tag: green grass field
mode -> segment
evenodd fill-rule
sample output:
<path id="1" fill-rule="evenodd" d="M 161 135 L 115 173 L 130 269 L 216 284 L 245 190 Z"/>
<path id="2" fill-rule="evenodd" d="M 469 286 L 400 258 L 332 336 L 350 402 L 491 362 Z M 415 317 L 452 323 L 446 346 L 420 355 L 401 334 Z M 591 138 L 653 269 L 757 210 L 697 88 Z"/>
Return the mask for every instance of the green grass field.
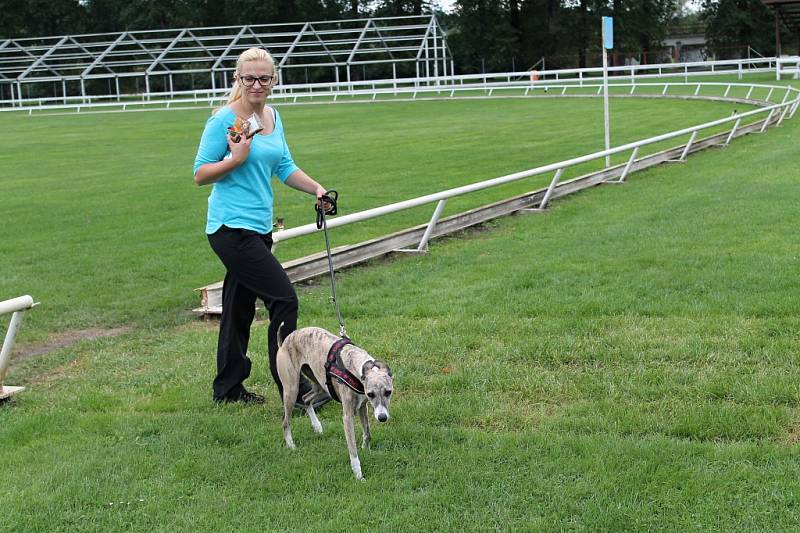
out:
<path id="1" fill-rule="evenodd" d="M 266 370 L 266 324 L 260 320 L 254 328 L 252 388 L 269 396 L 266 408 L 214 405 L 210 400 L 216 325 L 193 320 L 187 310 L 198 303 L 193 288 L 221 278 L 223 273 L 202 234 L 207 190 L 194 186 L 189 174 L 205 111 L 177 111 L 58 117 L 1 115 L 0 196 L 8 221 L 0 247 L 0 299 L 30 293 L 43 304 L 27 315 L 18 339 L 21 350 L 80 328 L 129 326 L 125 335 L 79 343 L 13 362 L 7 382 L 30 389 L 0 409 L 0 493 L 5 523 L 25 531 L 108 530 L 330 530 L 378 528 L 391 531 L 619 529 L 792 530 L 800 523 L 799 311 L 800 275 L 795 216 L 799 193 L 796 151 L 800 120 L 691 157 L 687 164 L 658 167 L 632 176 L 628 185 L 596 188 L 556 202 L 548 214 L 506 218 L 457 237 L 434 241 L 427 257 L 392 257 L 338 275 L 340 299 L 350 334 L 373 354 L 391 362 L 397 389 L 389 425 L 373 427 L 373 449 L 360 452 L 366 483 L 352 481 L 337 405 L 320 412 L 327 433 L 316 437 L 304 418 L 293 426 L 298 450 L 289 453 L 282 441 L 278 396 Z M 289 141 L 300 166 L 340 193 L 346 213 L 595 151 L 602 146 L 600 99 L 497 100 L 281 107 Z M 733 106 L 720 103 L 623 99 L 613 101 L 614 145 L 728 115 Z M 432 207 L 333 231 L 334 245 L 355 242 L 427 220 Z M 337 329 L 325 282 L 299 288 L 302 324 Z M 308 197 L 278 188 L 278 214 L 291 226 L 309 223 L 313 214 Z M 451 213 L 541 186 L 545 177 L 452 202 Z M 281 260 L 322 249 L 320 235 L 281 244 Z"/>

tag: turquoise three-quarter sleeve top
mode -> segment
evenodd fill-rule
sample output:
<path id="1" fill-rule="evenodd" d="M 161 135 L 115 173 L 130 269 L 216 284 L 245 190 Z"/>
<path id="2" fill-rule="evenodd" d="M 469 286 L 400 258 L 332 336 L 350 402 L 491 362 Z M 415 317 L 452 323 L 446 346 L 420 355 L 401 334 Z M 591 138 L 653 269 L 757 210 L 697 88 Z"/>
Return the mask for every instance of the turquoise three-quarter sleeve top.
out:
<path id="1" fill-rule="evenodd" d="M 253 137 L 246 161 L 214 184 L 208 202 L 206 233 L 211 235 L 223 225 L 233 228 L 242 228 L 265 234 L 272 230 L 273 194 L 271 180 L 273 175 L 283 182 L 298 168 L 293 161 L 286 141 L 280 115 L 274 110 L 275 126 L 274 131 L 267 135 L 258 134 Z M 194 165 L 194 174 L 203 164 L 219 162 L 230 155 L 227 140 L 227 128 L 234 124 L 235 113 L 226 105 L 208 119 L 198 149 Z"/>

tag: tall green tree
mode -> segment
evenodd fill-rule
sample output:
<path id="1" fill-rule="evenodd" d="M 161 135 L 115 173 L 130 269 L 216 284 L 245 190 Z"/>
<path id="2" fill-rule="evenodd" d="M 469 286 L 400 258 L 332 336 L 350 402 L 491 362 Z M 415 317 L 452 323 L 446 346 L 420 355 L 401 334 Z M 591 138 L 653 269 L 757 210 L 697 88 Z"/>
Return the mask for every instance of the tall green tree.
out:
<path id="1" fill-rule="evenodd" d="M 394 16 L 421 15 L 425 13 L 429 13 L 433 11 L 433 7 L 430 0 L 380 0 L 377 4 L 374 13 L 375 16 Z"/>
<path id="2" fill-rule="evenodd" d="M 621 50 L 646 52 L 659 50 L 671 21 L 679 12 L 679 6 L 677 0 L 613 0 L 609 14 L 614 17 L 615 49 Z M 644 57 L 643 59 L 661 60 L 657 55 L 650 58 Z"/>
<path id="3" fill-rule="evenodd" d="M 561 0 L 523 0 L 520 5 L 519 26 L 519 54 L 523 63 L 522 68 L 529 68 L 545 56 L 553 57 L 564 53 L 563 44 L 568 40 L 564 27 L 566 20 L 565 9 Z M 551 59 L 551 65 L 557 67 L 559 58 Z M 514 25 L 514 15 L 511 13 L 511 24 Z"/>
<path id="4" fill-rule="evenodd" d="M 455 7 L 455 15 L 454 24 L 449 28 L 448 41 L 454 54 L 457 65 L 463 72 L 485 72 L 510 70 L 512 59 L 517 50 L 514 45 L 516 39 L 515 32 L 509 20 L 507 3 L 485 0 L 457 0 Z"/>
<path id="5" fill-rule="evenodd" d="M 0 38 L 17 38 L 74 34 L 83 33 L 87 28 L 87 15 L 85 7 L 79 0 L 0 0 Z"/>
<path id="6" fill-rule="evenodd" d="M 719 58 L 740 57 L 749 45 L 764 55 L 771 55 L 775 53 L 774 36 L 774 19 L 772 14 L 765 4 L 759 0 L 703 0 L 701 11 L 701 18 L 705 24 L 707 40 Z"/>

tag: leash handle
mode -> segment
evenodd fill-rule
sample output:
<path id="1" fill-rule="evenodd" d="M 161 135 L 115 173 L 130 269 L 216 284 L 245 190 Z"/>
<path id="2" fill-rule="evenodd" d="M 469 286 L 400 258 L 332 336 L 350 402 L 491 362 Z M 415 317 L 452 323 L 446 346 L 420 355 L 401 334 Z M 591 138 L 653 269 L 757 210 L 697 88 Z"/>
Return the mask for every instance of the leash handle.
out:
<path id="1" fill-rule="evenodd" d="M 336 215 L 338 212 L 337 206 L 338 196 L 338 192 L 335 190 L 328 190 L 320 197 L 320 201 L 315 206 L 315 210 L 317 214 L 316 221 L 317 229 L 322 229 L 325 215 Z M 332 206 L 325 210 L 323 207 L 325 203 L 328 203 Z"/>
<path id="2" fill-rule="evenodd" d="M 340 327 L 340 337 L 348 338 L 336 295 L 336 286 L 335 275 L 330 246 L 330 243 L 325 215 L 335 215 L 337 211 L 338 192 L 334 190 L 330 190 L 320 197 L 320 204 L 315 204 L 315 210 L 317 214 L 317 229 L 323 229 L 325 238 L 327 257 L 331 282 L 331 291 L 332 295 L 331 299 L 335 307 L 337 317 Z M 324 209 L 323 204 L 327 201 L 332 205 L 328 210 Z"/>

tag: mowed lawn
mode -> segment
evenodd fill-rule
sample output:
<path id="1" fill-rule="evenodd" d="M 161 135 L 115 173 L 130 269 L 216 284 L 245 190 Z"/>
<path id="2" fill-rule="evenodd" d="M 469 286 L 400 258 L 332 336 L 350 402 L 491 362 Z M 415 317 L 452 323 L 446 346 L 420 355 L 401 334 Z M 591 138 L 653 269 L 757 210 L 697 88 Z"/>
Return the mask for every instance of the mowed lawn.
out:
<path id="1" fill-rule="evenodd" d="M 196 187 L 190 175 L 200 134 L 210 110 L 50 116 L 1 115 L 0 196 L 7 225 L 0 246 L 0 298 L 29 292 L 44 304 L 26 319 L 29 327 L 25 339 L 41 342 L 52 332 L 116 325 L 181 323 L 200 300 L 193 289 L 223 278 L 220 263 L 209 247 L 204 234 L 208 187 Z M 326 186 L 340 191 L 341 213 L 349 213 L 519 171 L 603 149 L 602 108 L 599 99 L 498 100 L 336 105 L 280 107 L 295 162 Z M 636 100 L 614 100 L 614 144 L 618 144 L 729 115 L 735 106 L 724 103 Z M 432 205 L 336 230 L 333 236 L 335 247 L 372 238 L 428 221 L 436 205 Z M 448 202 L 445 216 L 547 185 L 551 178 L 549 174 Z M 288 228 L 314 222 L 312 198 L 276 183 L 276 216 L 284 218 Z M 292 259 L 324 249 L 321 235 L 312 235 L 278 247 L 280 260 Z M 570 175 L 599 168 L 600 160 L 570 171 Z"/>
<path id="2" fill-rule="evenodd" d="M 0 495 L 6 524 L 23 531 L 84 530 L 508 530 L 616 529 L 792 530 L 800 521 L 800 381 L 800 275 L 795 217 L 800 194 L 797 149 L 800 120 L 691 157 L 689 162 L 635 174 L 625 186 L 604 186 L 556 202 L 547 214 L 510 217 L 432 244 L 429 255 L 376 261 L 337 275 L 343 313 L 354 341 L 391 364 L 397 390 L 390 423 L 373 427 L 373 449 L 360 452 L 366 482 L 352 480 L 337 405 L 321 410 L 326 433 L 316 437 L 304 417 L 294 419 L 296 452 L 285 449 L 280 430 L 280 404 L 265 365 L 265 321 L 254 326 L 252 388 L 269 396 L 267 407 L 215 406 L 210 400 L 216 325 L 195 321 L 185 311 L 197 301 L 191 289 L 223 275 L 201 234 L 206 190 L 194 188 L 189 173 L 203 112 L 169 112 L 69 117 L 17 117 L 5 131 L 0 194 L 12 224 L 2 240 L 0 295 L 31 293 L 43 304 L 25 317 L 20 347 L 75 328 L 131 326 L 122 336 L 80 343 L 14 362 L 7 382 L 30 389 L 0 409 Z M 297 162 L 338 189 L 352 211 L 593 151 L 601 145 L 600 100 L 506 100 L 281 108 Z M 730 114 L 731 105 L 696 102 L 614 100 L 621 142 Z M 325 281 L 300 288 L 301 324 L 337 328 Z M 290 226 L 308 222 L 312 214 L 308 200 L 283 191 L 278 198 Z M 333 232 L 335 244 L 385 232 L 379 224 Z M 320 249 L 321 242 L 279 247 L 283 259 Z M 411 216 L 390 221 L 398 227 L 416 222 Z M 464 200 L 462 207 L 484 203 L 488 196 Z M 534 183 L 501 191 L 507 194 L 540 186 Z"/>

